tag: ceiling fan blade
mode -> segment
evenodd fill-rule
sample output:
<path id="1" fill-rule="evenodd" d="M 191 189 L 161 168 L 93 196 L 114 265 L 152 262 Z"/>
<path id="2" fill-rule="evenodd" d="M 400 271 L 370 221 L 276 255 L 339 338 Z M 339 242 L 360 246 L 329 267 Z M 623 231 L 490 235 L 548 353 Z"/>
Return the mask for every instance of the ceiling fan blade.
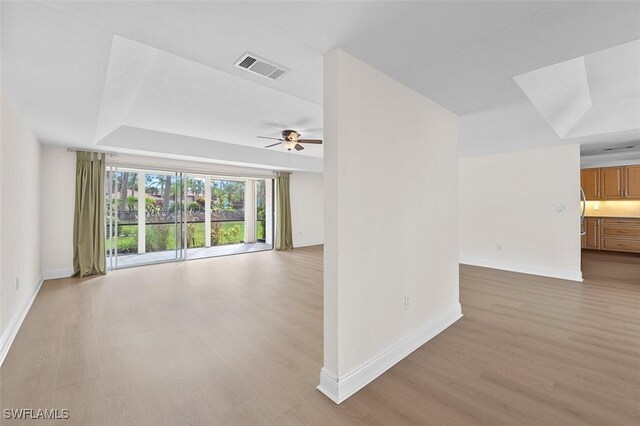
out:
<path id="1" fill-rule="evenodd" d="M 267 137 L 261 136 L 257 136 L 258 138 L 267 139 L 282 141 L 284 140 L 280 138 Z"/>
<path id="2" fill-rule="evenodd" d="M 322 144 L 323 142 L 322 140 L 318 139 L 298 139 L 297 142 L 300 143 L 318 144 Z"/>
<path id="3" fill-rule="evenodd" d="M 304 148 L 303 146 L 298 143 L 293 147 L 298 151 L 303 150 Z"/>
<path id="4" fill-rule="evenodd" d="M 277 142 L 279 143 L 275 143 L 270 145 L 265 146 L 265 148 L 269 148 L 274 146 L 282 144 L 280 143 L 282 142 Z"/>

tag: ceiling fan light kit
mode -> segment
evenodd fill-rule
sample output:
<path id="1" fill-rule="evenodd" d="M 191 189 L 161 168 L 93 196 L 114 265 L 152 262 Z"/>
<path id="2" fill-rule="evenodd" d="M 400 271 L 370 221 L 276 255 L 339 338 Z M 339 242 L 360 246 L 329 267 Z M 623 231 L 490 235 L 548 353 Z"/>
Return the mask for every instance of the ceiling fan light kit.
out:
<path id="1" fill-rule="evenodd" d="M 297 145 L 298 145 L 296 141 L 289 141 L 287 140 L 282 143 L 282 144 L 285 148 L 286 149 L 290 151 Z"/>

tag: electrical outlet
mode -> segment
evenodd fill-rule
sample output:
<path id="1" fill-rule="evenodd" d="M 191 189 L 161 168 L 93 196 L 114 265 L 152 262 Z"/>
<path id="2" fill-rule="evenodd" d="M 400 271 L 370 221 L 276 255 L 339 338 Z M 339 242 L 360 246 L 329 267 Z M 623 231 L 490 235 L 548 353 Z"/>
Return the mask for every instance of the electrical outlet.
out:
<path id="1" fill-rule="evenodd" d="M 404 298 L 404 309 L 407 310 L 409 309 L 409 304 L 410 300 L 408 295 L 405 295 Z"/>
<path id="2" fill-rule="evenodd" d="M 15 282 L 15 289 L 18 290 L 19 288 L 19 277 L 16 277 Z"/>

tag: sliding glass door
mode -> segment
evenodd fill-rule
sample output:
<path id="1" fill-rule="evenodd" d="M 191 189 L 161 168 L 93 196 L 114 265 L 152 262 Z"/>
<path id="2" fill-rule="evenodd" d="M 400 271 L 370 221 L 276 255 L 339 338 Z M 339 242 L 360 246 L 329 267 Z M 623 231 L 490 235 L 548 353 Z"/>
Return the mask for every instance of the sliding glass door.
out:
<path id="1" fill-rule="evenodd" d="M 232 178 L 110 166 L 106 170 L 106 252 L 108 269 L 115 269 L 139 265 L 200 258 L 272 249 L 273 222 L 272 179 Z"/>
<path id="2" fill-rule="evenodd" d="M 143 264 L 179 260 L 183 255 L 182 221 L 183 223 L 182 178 L 181 173 L 146 170 L 138 170 L 109 166 L 106 172 L 106 196 L 107 200 L 106 213 L 106 234 L 107 266 L 112 269 Z"/>

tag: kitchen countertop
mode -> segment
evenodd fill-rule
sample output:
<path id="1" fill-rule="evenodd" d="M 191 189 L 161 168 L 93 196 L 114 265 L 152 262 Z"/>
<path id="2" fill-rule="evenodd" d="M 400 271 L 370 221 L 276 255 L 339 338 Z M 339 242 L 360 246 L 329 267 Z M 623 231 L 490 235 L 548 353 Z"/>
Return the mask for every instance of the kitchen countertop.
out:
<path id="1" fill-rule="evenodd" d="M 585 218 L 594 218 L 613 219 L 636 219 L 636 220 L 640 219 L 640 216 L 610 216 L 590 215 L 585 215 Z"/>

